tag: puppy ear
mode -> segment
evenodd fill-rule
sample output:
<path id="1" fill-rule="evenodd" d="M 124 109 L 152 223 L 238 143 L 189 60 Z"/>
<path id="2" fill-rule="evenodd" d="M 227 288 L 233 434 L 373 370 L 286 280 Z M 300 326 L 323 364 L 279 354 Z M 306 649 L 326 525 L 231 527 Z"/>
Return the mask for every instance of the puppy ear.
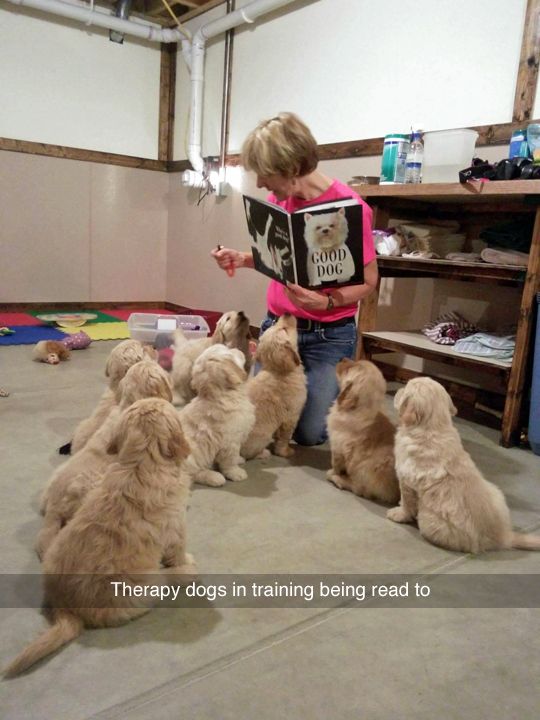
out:
<path id="1" fill-rule="evenodd" d="M 336 374 L 338 379 L 350 368 L 355 364 L 354 361 L 348 358 L 342 358 L 338 363 L 336 367 Z"/>
<path id="2" fill-rule="evenodd" d="M 156 361 L 158 357 L 158 353 L 157 351 L 152 345 L 148 344 L 144 344 L 142 345 L 143 349 L 143 354 L 152 360 Z"/>
<path id="3" fill-rule="evenodd" d="M 450 396 L 448 394 L 448 401 L 449 409 L 451 416 L 456 416 L 458 411 L 453 402 Z"/>
<path id="4" fill-rule="evenodd" d="M 394 408 L 399 411 L 402 403 L 403 401 L 403 397 L 405 389 L 404 387 L 399 389 L 398 389 L 395 395 L 394 400 Z"/>
<path id="5" fill-rule="evenodd" d="M 305 221 L 306 223 L 312 218 L 312 214 L 308 213 L 305 213 L 304 218 L 305 216 Z"/>
<path id="6" fill-rule="evenodd" d="M 226 385 L 230 390 L 240 385 L 246 381 L 247 377 L 246 371 L 242 369 L 233 361 L 226 360 L 226 364 L 225 377 Z"/>
<path id="7" fill-rule="evenodd" d="M 354 385 L 351 381 L 347 383 L 345 383 L 339 394 L 337 398 L 337 404 L 340 409 L 345 410 L 353 410 L 357 406 L 358 400 L 358 396 L 354 389 Z"/>
<path id="8" fill-rule="evenodd" d="M 161 455 L 166 459 L 172 459 L 183 460 L 188 457 L 190 451 L 190 447 L 184 435 L 179 421 L 172 422 L 167 419 L 166 422 L 167 428 L 165 432 L 158 435 L 158 447 Z"/>
<path id="9" fill-rule="evenodd" d="M 411 426 L 418 425 L 420 421 L 420 415 L 414 405 L 412 398 L 407 398 L 400 404 L 400 420 L 403 425 L 407 426 Z"/>
<path id="10" fill-rule="evenodd" d="M 117 455 L 119 451 L 118 443 L 118 439 L 117 438 L 113 438 L 109 443 L 106 448 L 106 453 L 109 455 Z"/>

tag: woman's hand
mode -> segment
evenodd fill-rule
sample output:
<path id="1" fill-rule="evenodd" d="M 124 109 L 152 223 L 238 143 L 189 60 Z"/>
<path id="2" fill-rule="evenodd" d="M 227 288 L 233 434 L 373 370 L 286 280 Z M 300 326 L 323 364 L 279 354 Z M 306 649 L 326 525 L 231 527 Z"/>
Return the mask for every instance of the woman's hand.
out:
<path id="1" fill-rule="evenodd" d="M 285 292 L 289 300 L 299 308 L 312 311 L 321 311 L 327 309 L 328 301 L 327 295 L 323 293 L 306 289 L 298 285 L 292 283 L 288 283 Z"/>
<path id="2" fill-rule="evenodd" d="M 251 254 L 242 252 L 229 248 L 225 248 L 219 245 L 211 251 L 211 254 L 214 258 L 221 269 L 225 270 L 229 274 L 234 274 L 235 269 L 243 267 L 253 267 Z"/>

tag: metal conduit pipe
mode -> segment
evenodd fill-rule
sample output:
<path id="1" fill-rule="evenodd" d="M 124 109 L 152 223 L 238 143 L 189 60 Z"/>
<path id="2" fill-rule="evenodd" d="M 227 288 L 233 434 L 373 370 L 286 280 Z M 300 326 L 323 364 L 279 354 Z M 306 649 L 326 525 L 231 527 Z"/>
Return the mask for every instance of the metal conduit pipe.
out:
<path id="1" fill-rule="evenodd" d="M 234 11 L 199 28 L 192 40 L 191 61 L 191 106 L 188 157 L 195 171 L 201 173 L 204 169 L 204 163 L 201 152 L 202 146 L 202 110 L 204 75 L 205 49 L 206 41 L 220 33 L 225 32 L 245 23 L 252 23 L 259 17 L 281 7 L 289 4 L 295 0 L 254 0 L 241 8 Z"/>
<path id="2" fill-rule="evenodd" d="M 125 20 L 109 14 L 105 14 L 90 6 L 83 7 L 78 4 L 74 5 L 60 0 L 6 0 L 12 4 L 26 6 L 41 11 L 50 13 L 80 22 L 86 25 L 91 25 L 135 36 L 148 41 L 169 43 L 181 41 L 186 32 L 180 28 L 176 29 L 162 28 L 152 24 L 139 21 Z"/>

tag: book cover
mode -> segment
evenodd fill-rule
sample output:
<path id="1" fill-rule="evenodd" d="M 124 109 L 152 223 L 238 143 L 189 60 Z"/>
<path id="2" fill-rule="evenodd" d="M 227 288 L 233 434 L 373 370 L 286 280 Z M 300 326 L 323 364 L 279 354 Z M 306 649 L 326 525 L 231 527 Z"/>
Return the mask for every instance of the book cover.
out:
<path id="1" fill-rule="evenodd" d="M 244 203 L 255 269 L 264 274 L 282 283 L 293 282 L 306 288 L 319 289 L 344 285 L 360 284 L 364 282 L 362 207 L 352 197 L 306 207 L 291 214 L 280 207 L 264 201 L 244 196 Z"/>

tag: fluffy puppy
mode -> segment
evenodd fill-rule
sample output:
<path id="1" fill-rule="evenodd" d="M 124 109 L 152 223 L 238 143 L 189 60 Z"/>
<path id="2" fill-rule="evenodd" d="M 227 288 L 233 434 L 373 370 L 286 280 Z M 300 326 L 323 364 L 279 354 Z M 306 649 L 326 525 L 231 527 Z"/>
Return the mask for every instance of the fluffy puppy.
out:
<path id="1" fill-rule="evenodd" d="M 56 537 L 44 556 L 44 604 L 50 611 L 51 626 L 16 658 L 3 673 L 9 677 L 18 674 L 81 634 L 84 627 L 106 627 L 122 624 L 148 611 L 139 598 L 116 597 L 111 582 L 141 583 L 141 577 L 152 584 L 166 584 L 173 579 L 178 583 L 181 575 L 194 571 L 193 560 L 185 551 L 185 514 L 189 491 L 188 483 L 179 481 L 181 466 L 189 451 L 177 412 L 168 401 L 154 398 L 139 400 L 123 413 L 111 449 L 118 453 L 116 462 L 110 466 L 101 483 L 90 492 L 74 518 Z"/>
<path id="2" fill-rule="evenodd" d="M 112 350 L 108 358 L 105 369 L 105 375 L 109 380 L 109 387 L 102 396 L 96 408 L 90 417 L 80 422 L 75 430 L 70 449 L 71 455 L 82 449 L 96 430 L 100 428 L 112 409 L 116 405 L 115 392 L 120 381 L 125 375 L 129 368 L 146 357 L 157 359 L 157 354 L 151 346 L 145 345 L 136 340 L 130 339 L 121 342 Z"/>
<path id="3" fill-rule="evenodd" d="M 197 395 L 180 413 L 182 427 L 192 450 L 185 467 L 193 482 L 213 486 L 225 485 L 226 479 L 238 482 L 247 478 L 247 472 L 238 466 L 242 460 L 239 453 L 255 422 L 255 410 L 247 394 L 243 355 L 238 349 L 230 349 L 218 343 L 205 350 L 193 365 L 192 383 Z M 212 470 L 215 463 L 221 472 Z"/>
<path id="4" fill-rule="evenodd" d="M 457 411 L 444 387 L 430 378 L 422 377 L 412 380 L 395 395 L 395 405 L 400 418 L 395 447 L 396 468 L 401 490 L 401 501 L 399 506 L 388 511 L 387 517 L 396 522 L 410 522 L 416 519 L 421 534 L 435 545 L 455 551 L 478 553 L 483 551 L 509 548 L 540 549 L 540 537 L 512 532 L 510 515 L 503 493 L 484 478 L 463 446 L 451 418 Z"/>
<path id="5" fill-rule="evenodd" d="M 139 399 L 157 397 L 172 403 L 172 391 L 168 375 L 158 364 L 151 360 L 143 360 L 132 366 L 120 382 L 115 393 L 116 406 L 112 409 L 102 426 L 98 429 L 83 448 L 58 468 L 53 473 L 42 495 L 40 509 L 44 517 L 43 525 L 38 535 L 36 546 L 37 555 L 41 558 L 55 537 L 64 525 L 69 522 L 80 506 L 85 496 L 101 479 L 108 466 L 114 461 L 107 449 L 116 430 L 117 421 L 121 412 Z"/>
<path id="6" fill-rule="evenodd" d="M 355 362 L 344 358 L 338 364 L 336 370 L 340 392 L 329 413 L 327 422 L 332 459 L 332 467 L 327 474 L 327 479 L 341 489 L 349 490 L 359 496 L 388 503 L 396 503 L 400 496 L 398 480 L 394 468 L 394 445 L 395 427 L 382 410 L 386 389 L 386 383 L 381 372 L 373 363 L 362 360 Z"/>
<path id="7" fill-rule="evenodd" d="M 50 364 L 59 364 L 60 361 L 64 361 L 70 359 L 70 351 L 63 343 L 52 340 L 42 340 L 36 344 L 33 350 L 33 360 Z"/>
<path id="8" fill-rule="evenodd" d="M 175 394 L 175 404 L 181 407 L 187 404 L 194 396 L 194 391 L 191 385 L 193 362 L 208 348 L 214 344 L 222 344 L 230 348 L 237 348 L 244 354 L 245 366 L 247 373 L 251 366 L 251 354 L 249 350 L 250 333 L 249 328 L 249 318 L 241 311 L 230 311 L 221 316 L 217 323 L 215 331 L 211 337 L 194 340 L 188 340 L 180 329 L 175 331 L 174 342 L 174 352 L 171 375 Z"/>
<path id="9" fill-rule="evenodd" d="M 255 407 L 256 418 L 254 427 L 240 450 L 241 455 L 247 459 L 259 456 L 264 457 L 270 454 L 266 448 L 274 441 L 273 453 L 286 458 L 294 453 L 289 444 L 307 397 L 306 380 L 303 366 L 298 353 L 296 318 L 288 314 L 280 317 L 278 321 L 263 334 L 259 343 L 255 358 L 262 366 L 261 371 L 247 382 L 248 396 Z"/>

